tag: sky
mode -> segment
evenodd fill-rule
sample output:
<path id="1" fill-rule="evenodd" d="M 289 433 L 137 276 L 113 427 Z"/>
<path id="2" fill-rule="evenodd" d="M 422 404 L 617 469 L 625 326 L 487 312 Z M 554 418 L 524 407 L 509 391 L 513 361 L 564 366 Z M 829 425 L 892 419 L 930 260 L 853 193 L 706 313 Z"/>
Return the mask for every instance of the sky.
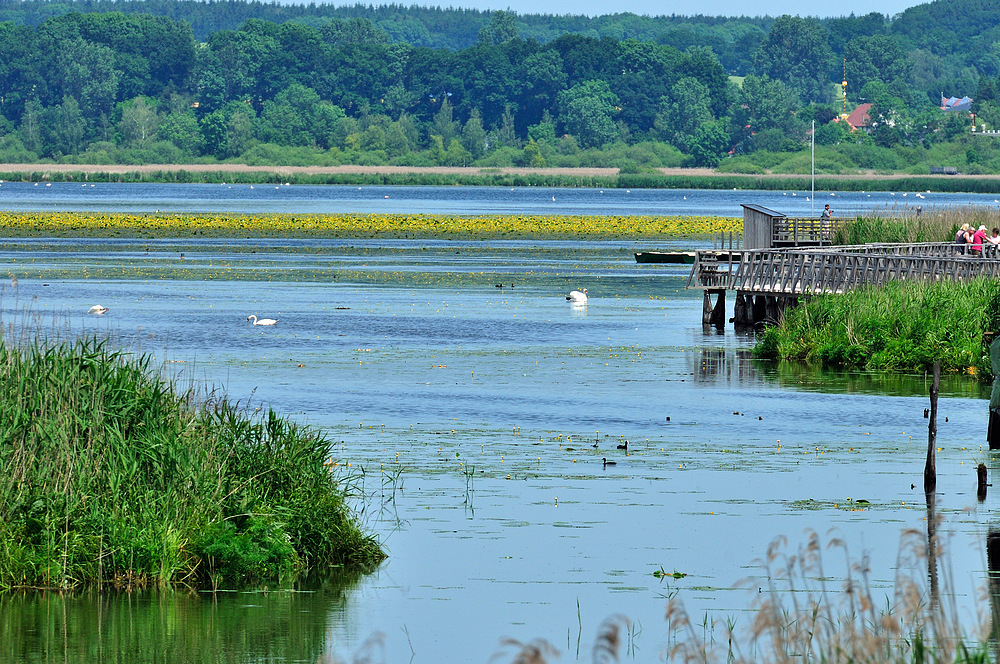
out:
<path id="1" fill-rule="evenodd" d="M 681 15 L 736 16 L 779 15 L 786 14 L 824 17 L 868 14 L 874 11 L 892 16 L 912 6 L 925 3 L 917 0 L 840 0 L 836 2 L 805 2 L 790 0 L 757 0 L 750 2 L 743 0 L 702 0 L 698 3 L 687 0 L 615 0 L 611 3 L 604 0 L 498 0 L 446 0 L 438 2 L 395 0 L 398 4 L 468 8 L 485 10 L 508 9 L 521 14 L 584 14 L 592 16 L 626 12 L 656 16 L 676 14 Z M 366 0 L 366 4 L 391 4 L 392 0 Z M 354 4 L 355 0 L 333 4 Z"/>

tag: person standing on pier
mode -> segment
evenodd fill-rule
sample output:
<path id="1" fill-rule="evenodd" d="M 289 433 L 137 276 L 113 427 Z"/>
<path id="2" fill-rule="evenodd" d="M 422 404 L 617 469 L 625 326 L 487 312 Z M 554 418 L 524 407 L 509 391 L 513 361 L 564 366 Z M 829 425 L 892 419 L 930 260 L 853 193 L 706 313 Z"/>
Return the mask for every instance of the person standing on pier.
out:
<path id="1" fill-rule="evenodd" d="M 973 236 L 971 246 L 971 254 L 977 256 L 982 256 L 983 243 L 986 239 L 986 226 L 981 224 Z"/>
<path id="2" fill-rule="evenodd" d="M 1000 247 L 1000 229 L 996 228 L 992 228 L 992 235 L 986 238 L 987 244 L 985 245 L 985 257 L 998 258 L 998 247 Z"/>
<path id="3" fill-rule="evenodd" d="M 825 204 L 821 217 L 824 220 L 828 220 L 832 219 L 833 213 L 832 209 L 831 209 L 829 204 Z"/>

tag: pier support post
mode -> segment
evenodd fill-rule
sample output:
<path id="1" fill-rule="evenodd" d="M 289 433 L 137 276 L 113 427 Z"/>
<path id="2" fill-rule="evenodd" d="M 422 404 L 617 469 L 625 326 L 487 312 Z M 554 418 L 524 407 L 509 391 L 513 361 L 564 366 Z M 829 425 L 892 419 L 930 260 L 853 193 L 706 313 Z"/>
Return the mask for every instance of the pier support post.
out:
<path id="1" fill-rule="evenodd" d="M 766 296 L 760 295 L 753 297 L 752 316 L 755 325 L 758 323 L 763 323 L 766 319 Z"/>
<path id="2" fill-rule="evenodd" d="M 776 324 L 780 323 L 783 313 L 783 299 L 777 296 L 766 296 L 766 321 L 771 324 Z"/>
<path id="3" fill-rule="evenodd" d="M 717 291 L 713 291 L 718 294 L 718 297 L 715 306 L 712 311 L 709 323 L 718 328 L 724 328 L 726 321 L 726 290 L 719 290 Z"/>
<path id="4" fill-rule="evenodd" d="M 710 325 L 713 311 L 713 307 L 711 301 L 711 296 L 710 291 L 706 290 L 703 293 L 703 310 L 702 321 L 703 325 Z"/>
<path id="5" fill-rule="evenodd" d="M 752 326 L 754 322 L 753 315 L 752 296 L 746 295 L 741 291 L 737 291 L 735 299 L 733 323 L 737 329 L 747 328 Z"/>

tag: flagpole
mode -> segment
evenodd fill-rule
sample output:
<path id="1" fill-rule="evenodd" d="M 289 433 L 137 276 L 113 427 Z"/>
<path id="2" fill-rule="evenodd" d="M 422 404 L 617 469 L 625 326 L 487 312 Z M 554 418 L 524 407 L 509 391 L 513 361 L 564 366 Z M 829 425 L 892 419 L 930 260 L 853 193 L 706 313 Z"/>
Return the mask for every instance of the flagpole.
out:
<path id="1" fill-rule="evenodd" d="M 811 159 L 811 195 L 810 199 L 811 205 L 811 216 L 815 216 L 815 119 L 812 123 Z"/>

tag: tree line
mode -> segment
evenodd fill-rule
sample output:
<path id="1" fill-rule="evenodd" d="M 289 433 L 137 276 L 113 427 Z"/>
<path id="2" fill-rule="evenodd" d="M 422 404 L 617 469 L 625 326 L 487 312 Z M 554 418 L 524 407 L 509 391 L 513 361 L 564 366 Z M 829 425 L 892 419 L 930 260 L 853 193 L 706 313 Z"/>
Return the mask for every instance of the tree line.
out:
<path id="1" fill-rule="evenodd" d="M 950 43 L 940 1 L 915 8 L 891 19 L 879 14 L 822 21 L 789 16 L 760 19 L 612 16 L 595 19 L 394 6 L 342 8 L 235 2 L 87 1 L 66 3 L 1 1 L 0 46 L 0 156 L 6 160 L 75 159 L 94 161 L 188 161 L 202 158 L 315 163 L 590 165 L 623 156 L 647 165 L 714 165 L 727 155 L 790 151 L 802 145 L 810 120 L 822 127 L 816 139 L 824 144 L 923 145 L 956 137 L 961 125 L 936 109 L 942 91 L 978 95 L 983 118 L 1000 122 L 1000 45 L 961 56 L 943 51 Z M 850 136 L 843 123 L 830 123 L 840 110 L 838 62 L 847 61 L 849 102 L 872 101 L 872 136 Z M 405 42 L 386 28 L 388 15 L 438 21 L 454 39 L 447 47 Z M 1000 32 L 972 19 L 961 24 L 976 33 L 965 41 L 984 44 Z M 238 18 L 240 25 L 196 35 L 189 17 L 204 27 L 214 15 L 217 25 Z M 621 38 L 598 33 L 616 20 Z"/>

